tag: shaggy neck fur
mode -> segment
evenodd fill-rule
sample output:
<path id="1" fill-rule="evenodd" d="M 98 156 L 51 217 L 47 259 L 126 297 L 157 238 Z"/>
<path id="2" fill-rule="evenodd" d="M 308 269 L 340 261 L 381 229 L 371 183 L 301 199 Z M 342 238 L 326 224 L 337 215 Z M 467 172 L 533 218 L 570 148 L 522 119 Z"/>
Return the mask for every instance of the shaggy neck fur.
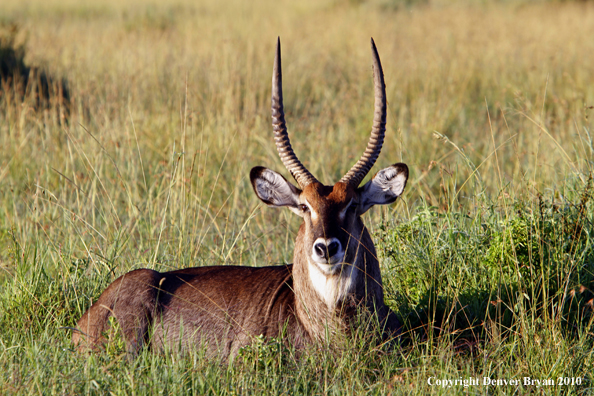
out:
<path id="1" fill-rule="evenodd" d="M 383 303 L 383 295 L 379 270 L 379 264 L 376 258 L 375 251 L 369 251 L 363 248 L 357 249 L 351 254 L 346 255 L 356 257 L 351 265 L 346 264 L 341 271 L 330 275 L 325 274 L 310 258 L 310 249 L 303 243 L 304 233 L 303 225 L 299 231 L 295 246 L 293 272 L 296 311 L 297 315 L 307 331 L 313 339 L 322 340 L 328 335 L 345 332 L 350 318 L 354 314 L 353 307 L 363 304 L 370 306 L 378 302 Z M 370 238 L 368 232 L 364 229 L 363 238 Z M 374 246 L 368 242 L 365 246 Z"/>

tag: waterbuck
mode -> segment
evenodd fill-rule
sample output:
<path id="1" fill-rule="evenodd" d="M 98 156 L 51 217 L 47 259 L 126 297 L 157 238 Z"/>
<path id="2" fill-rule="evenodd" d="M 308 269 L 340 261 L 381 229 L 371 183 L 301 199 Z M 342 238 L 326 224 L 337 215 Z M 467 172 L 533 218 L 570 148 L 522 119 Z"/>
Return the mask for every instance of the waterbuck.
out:
<path id="1" fill-rule="evenodd" d="M 251 343 L 256 336 L 283 337 L 297 347 L 321 341 L 334 334 L 347 335 L 359 312 L 375 313 L 386 339 L 398 335 L 400 325 L 395 315 L 384 303 L 381 274 L 373 242 L 360 217 L 374 205 L 393 203 L 404 190 L 409 175 L 406 164 L 398 163 L 381 170 L 364 187 L 359 185 L 378 158 L 384 139 L 386 119 L 386 94 L 382 68 L 375 44 L 372 39 L 375 108 L 371 136 L 364 154 L 340 181 L 331 187 L 321 184 L 298 159 L 291 147 L 285 121 L 283 105 L 280 43 L 278 39 L 272 81 L 272 123 L 277 150 L 284 165 L 298 183 L 299 188 L 290 183 L 279 173 L 263 167 L 254 167 L 249 174 L 255 194 L 268 206 L 288 208 L 303 219 L 296 238 L 292 265 L 260 267 L 218 266 L 191 268 L 162 273 L 148 269 L 134 270 L 115 280 L 79 320 L 72 341 L 80 348 L 97 348 L 106 341 L 105 335 L 116 317 L 128 351 L 134 353 L 145 344 L 158 349 L 171 345 L 186 349 L 205 344 L 209 355 L 226 358 L 235 356 L 240 348 Z"/>

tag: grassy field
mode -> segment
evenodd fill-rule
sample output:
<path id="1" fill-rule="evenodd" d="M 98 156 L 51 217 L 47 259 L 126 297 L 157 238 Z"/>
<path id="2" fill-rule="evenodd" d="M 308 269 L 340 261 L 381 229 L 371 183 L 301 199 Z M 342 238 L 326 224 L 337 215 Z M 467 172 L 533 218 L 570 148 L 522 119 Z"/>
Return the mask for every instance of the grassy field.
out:
<path id="1" fill-rule="evenodd" d="M 26 66 L 46 75 L 50 94 L 39 99 L 33 93 L 42 78 L 30 78 L 25 94 L 15 79 L 3 79 L 0 93 L 0 394 L 387 394 L 588 394 L 593 392 L 594 352 L 594 187 L 592 177 L 594 154 L 594 6 L 591 2 L 334 0 L 330 1 L 155 1 L 3 0 L 0 4 L 0 56 L 6 58 L 14 48 Z M 372 173 L 394 162 L 406 162 L 412 172 L 402 200 L 393 206 L 374 209 L 365 216 L 379 251 L 387 302 L 405 322 L 401 348 L 392 352 L 358 331 L 345 349 L 320 348 L 295 358 L 295 352 L 274 340 L 258 340 L 231 364 L 207 361 L 199 350 L 185 355 L 145 352 L 129 360 L 116 338 L 104 353 L 89 355 L 72 351 L 69 329 L 112 280 L 131 269 L 145 267 L 164 270 L 212 264 L 271 265 L 290 262 L 299 219 L 289 212 L 264 208 L 253 193 L 247 176 L 252 166 L 263 165 L 287 175 L 275 151 L 270 122 L 270 79 L 276 36 L 282 38 L 285 107 L 293 145 L 298 156 L 323 183 L 335 183 L 364 151 L 374 111 L 369 38 L 375 38 L 384 68 L 388 98 L 388 129 L 383 151 Z M 472 379 L 480 383 L 442 387 L 437 382 Z M 58 101 L 57 90 L 67 90 L 69 101 Z M 554 383 L 525 383 L 525 377 Z M 485 377 L 500 384 L 484 385 Z"/>

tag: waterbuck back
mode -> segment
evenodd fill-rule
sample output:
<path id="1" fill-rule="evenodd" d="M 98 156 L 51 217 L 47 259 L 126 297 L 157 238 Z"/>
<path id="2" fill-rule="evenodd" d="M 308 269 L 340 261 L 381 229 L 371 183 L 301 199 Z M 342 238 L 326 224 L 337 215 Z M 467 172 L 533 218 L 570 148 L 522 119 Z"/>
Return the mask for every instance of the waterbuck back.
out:
<path id="1" fill-rule="evenodd" d="M 134 352 L 146 344 L 156 348 L 175 346 L 185 349 L 205 345 L 210 355 L 226 358 L 235 355 L 240 348 L 251 343 L 255 336 L 284 337 L 298 348 L 336 334 L 347 334 L 358 312 L 364 311 L 376 314 L 385 337 L 396 337 L 400 327 L 397 318 L 384 303 L 381 274 L 373 241 L 360 216 L 375 205 L 392 203 L 402 194 L 409 176 L 406 164 L 397 163 L 380 171 L 364 186 L 359 185 L 378 158 L 384 140 L 386 117 L 385 85 L 380 61 L 373 39 L 372 43 L 375 101 L 375 110 L 370 139 L 363 155 L 351 169 L 333 186 L 322 185 L 303 165 L 292 150 L 286 126 L 283 107 L 280 44 L 278 40 L 272 78 L 272 123 L 277 150 L 284 165 L 298 183 L 296 187 L 275 171 L 262 167 L 252 168 L 250 177 L 254 192 L 265 204 L 275 207 L 286 207 L 303 218 L 296 240 L 292 265 L 260 267 L 218 266 L 191 268 L 162 273 L 147 269 L 132 271 L 115 280 L 81 318 L 73 335 L 73 343 L 81 348 L 97 348 L 104 344 L 113 316 L 117 321 L 129 352 Z"/>

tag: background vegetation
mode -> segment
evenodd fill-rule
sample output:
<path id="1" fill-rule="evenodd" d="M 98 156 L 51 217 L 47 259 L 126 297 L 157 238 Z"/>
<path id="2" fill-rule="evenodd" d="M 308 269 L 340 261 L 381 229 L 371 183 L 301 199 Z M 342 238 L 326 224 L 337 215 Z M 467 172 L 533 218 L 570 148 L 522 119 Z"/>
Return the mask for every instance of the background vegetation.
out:
<path id="1" fill-rule="evenodd" d="M 0 5 L 0 394 L 311 394 L 470 394 L 585 394 L 592 391 L 594 274 L 592 184 L 594 93 L 594 4 L 586 2 L 472 1 L 197 1 L 173 0 L 157 1 L 4 0 Z M 346 349 L 309 351 L 296 360 L 294 352 L 275 341 L 258 340 L 230 365 L 206 361 L 198 350 L 186 355 L 144 352 L 136 359 L 127 359 L 116 339 L 104 353 L 89 355 L 72 352 L 69 329 L 112 280 L 133 268 L 147 267 L 162 270 L 212 264 L 269 265 L 290 262 L 299 220 L 287 212 L 264 208 L 254 196 L 247 177 L 250 167 L 261 164 L 286 173 L 274 149 L 269 122 L 269 93 L 274 44 L 279 34 L 283 43 L 285 107 L 295 150 L 311 171 L 327 184 L 336 181 L 360 155 L 368 136 L 373 110 L 369 37 L 375 38 L 384 67 L 389 103 L 387 140 L 374 171 L 395 162 L 406 162 L 412 171 L 404 198 L 391 207 L 376 208 L 365 217 L 378 245 L 388 302 L 405 323 L 401 349 L 391 352 L 359 331 Z M 448 389 L 428 385 L 428 378 L 544 379 L 573 378 L 574 384 L 558 386 L 459 386 Z"/>

